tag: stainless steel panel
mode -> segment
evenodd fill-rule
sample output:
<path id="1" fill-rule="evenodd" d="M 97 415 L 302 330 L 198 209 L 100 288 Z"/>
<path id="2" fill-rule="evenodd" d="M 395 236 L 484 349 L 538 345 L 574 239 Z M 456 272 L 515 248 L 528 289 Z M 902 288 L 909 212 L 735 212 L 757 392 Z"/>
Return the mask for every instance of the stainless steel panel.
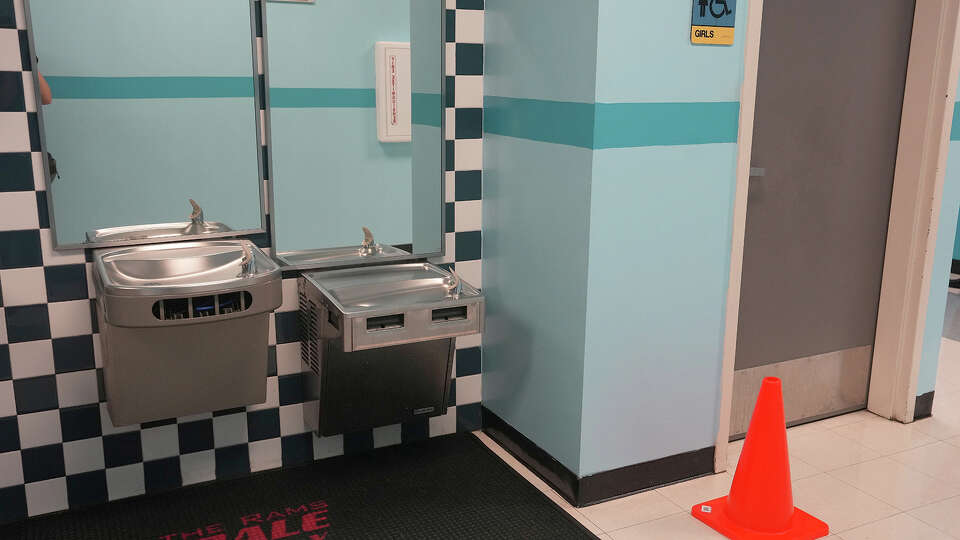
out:
<path id="1" fill-rule="evenodd" d="M 269 313 L 184 326 L 152 328 L 121 328 L 106 321 L 98 303 L 100 334 L 104 363 L 104 381 L 108 410 L 114 425 L 127 425 L 260 403 L 266 401 L 267 349 Z"/>
<path id="2" fill-rule="evenodd" d="M 454 339 L 441 339 L 354 352 L 345 352 L 338 340 L 324 341 L 319 367 L 306 365 L 304 415 L 305 427 L 325 436 L 411 421 L 417 418 L 431 417 L 446 414 L 448 407 L 453 358 L 455 348 Z"/>
<path id="3" fill-rule="evenodd" d="M 151 327 L 165 327 L 187 325 L 202 325 L 214 321 L 243 318 L 262 313 L 273 312 L 282 302 L 282 280 L 278 278 L 269 281 L 240 287 L 228 286 L 216 290 L 214 294 L 223 295 L 235 292 L 246 292 L 250 294 L 251 301 L 245 310 L 226 314 L 219 314 L 215 317 L 163 320 L 156 317 L 153 312 L 153 306 L 159 300 L 182 298 L 178 295 L 158 296 L 102 295 L 97 299 L 105 313 L 105 322 L 114 326 L 134 328 Z M 211 291 L 200 294 L 208 295 Z"/>
<path id="4" fill-rule="evenodd" d="M 480 292 L 468 284 L 458 280 L 456 289 L 452 288 L 456 277 L 429 263 L 420 263 L 357 268 L 305 274 L 300 279 L 301 300 L 310 303 L 310 308 L 301 307 L 301 311 L 315 310 L 325 337 L 332 334 L 343 344 L 344 350 L 348 352 L 421 341 L 475 334 L 483 331 L 484 299 Z M 403 317 L 399 327 L 370 328 L 371 319 L 383 316 Z M 465 312 L 462 318 L 434 320 L 434 311 L 461 306 Z M 332 328 L 331 316 L 336 320 L 337 328 Z"/>
<path id="5" fill-rule="evenodd" d="M 735 437 L 743 435 L 748 428 L 762 380 L 767 376 L 777 377 L 782 380 L 785 416 L 788 424 L 800 423 L 864 408 L 867 401 L 867 392 L 872 356 L 872 346 L 864 346 L 735 371 L 730 433 Z"/>
<path id="6" fill-rule="evenodd" d="M 403 311 L 405 325 L 401 328 L 378 330 L 368 330 L 367 325 L 367 317 L 350 319 L 352 323 L 352 340 L 351 349 L 355 351 L 381 347 L 385 346 L 475 334 L 481 331 L 481 322 L 483 318 L 483 304 L 476 303 L 465 306 L 467 311 L 466 318 L 450 321 L 432 322 L 432 309 L 410 310 Z"/>

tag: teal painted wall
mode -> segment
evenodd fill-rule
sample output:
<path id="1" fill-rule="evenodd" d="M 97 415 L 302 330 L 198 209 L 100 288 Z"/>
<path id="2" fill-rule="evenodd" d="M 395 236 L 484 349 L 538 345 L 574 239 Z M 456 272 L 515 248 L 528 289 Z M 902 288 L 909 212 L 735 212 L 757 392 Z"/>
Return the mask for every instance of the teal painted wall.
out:
<path id="1" fill-rule="evenodd" d="M 512 100 L 570 100 L 590 104 L 594 101 L 597 1 L 567 2 L 558 10 L 555 0 L 485 0 L 485 102 L 483 202 L 483 285 L 487 303 L 486 330 L 483 339 L 483 404 L 573 471 L 579 472 L 590 187 L 593 151 L 556 141 L 499 135 L 495 128 L 499 97 Z M 575 133 L 577 125 L 593 126 L 591 117 L 582 124 L 572 124 L 555 115 L 551 128 Z M 540 131 L 544 125 L 525 124 Z M 509 111 L 500 120 L 508 123 Z"/>
<path id="2" fill-rule="evenodd" d="M 577 3 L 577 9 L 553 9 L 554 3 L 487 0 L 486 45 L 484 224 L 484 290 L 488 299 L 488 325 L 484 343 L 484 404 L 580 476 L 712 446 L 716 435 L 732 222 L 743 49 L 747 1 L 738 2 L 737 43 L 731 47 L 695 47 L 689 43 L 691 3 L 606 0 Z M 549 325 L 539 320 L 545 312 L 553 315 Z M 569 440 L 574 433 L 579 437 L 574 449 Z"/>
<path id="3" fill-rule="evenodd" d="M 380 143 L 377 138 L 374 92 L 375 85 L 374 50 L 376 41 L 410 41 L 410 2 L 397 0 L 326 0 L 312 4 L 267 2 L 266 32 L 271 100 L 271 147 L 275 188 L 274 215 L 276 250 L 285 251 L 360 244 L 363 225 L 371 228 L 379 242 L 393 244 L 413 242 L 412 171 L 413 150 L 410 143 Z M 286 103 L 297 107 L 283 107 L 283 98 L 298 94 L 313 98 Z"/>
<path id="4" fill-rule="evenodd" d="M 212 0 L 202 3 L 180 0 L 159 3 L 153 0 L 63 2 L 56 0 L 32 0 L 30 4 L 40 69 L 51 85 L 55 102 L 42 108 L 48 150 L 57 160 L 59 175 L 51 189 L 53 219 L 59 244 L 83 242 L 85 232 L 96 228 L 186 220 L 191 210 L 187 198 L 194 198 L 204 207 L 206 219 L 223 222 L 235 229 L 253 229 L 262 226 L 253 75 L 250 10 L 247 2 Z"/>

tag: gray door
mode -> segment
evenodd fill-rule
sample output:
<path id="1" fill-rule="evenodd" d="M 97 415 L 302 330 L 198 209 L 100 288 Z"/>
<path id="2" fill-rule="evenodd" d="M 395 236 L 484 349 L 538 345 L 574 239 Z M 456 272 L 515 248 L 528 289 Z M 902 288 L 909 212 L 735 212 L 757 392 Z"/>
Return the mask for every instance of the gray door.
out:
<path id="1" fill-rule="evenodd" d="M 731 434 L 745 432 L 762 377 L 781 376 L 788 422 L 796 423 L 865 407 L 877 313 L 914 6 L 914 0 L 766 0 L 763 11 L 750 186 L 748 198 Z"/>

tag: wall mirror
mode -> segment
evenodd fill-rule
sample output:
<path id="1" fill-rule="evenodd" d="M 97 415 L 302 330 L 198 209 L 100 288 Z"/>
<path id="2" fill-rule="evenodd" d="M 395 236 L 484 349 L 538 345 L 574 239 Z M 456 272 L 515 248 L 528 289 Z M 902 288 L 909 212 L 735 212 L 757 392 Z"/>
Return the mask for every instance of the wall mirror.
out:
<path id="1" fill-rule="evenodd" d="M 266 73 L 269 99 L 271 214 L 274 251 L 280 261 L 292 268 L 312 268 L 441 255 L 443 232 L 443 142 L 444 0 L 325 0 L 312 3 L 265 2 Z"/>
<path id="2" fill-rule="evenodd" d="M 43 163 L 47 178 L 47 193 L 57 247 L 132 244 L 193 237 L 215 237 L 265 231 L 257 75 L 254 1 L 239 0 L 26 0 L 27 16 L 30 22 Z"/>

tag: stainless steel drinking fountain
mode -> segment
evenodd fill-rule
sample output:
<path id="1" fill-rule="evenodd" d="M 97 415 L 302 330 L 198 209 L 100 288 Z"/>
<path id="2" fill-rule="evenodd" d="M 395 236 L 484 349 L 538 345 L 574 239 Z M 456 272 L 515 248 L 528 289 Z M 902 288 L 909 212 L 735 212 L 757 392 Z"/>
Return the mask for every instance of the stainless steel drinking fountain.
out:
<path id="1" fill-rule="evenodd" d="M 301 356 L 307 372 L 305 418 L 306 426 L 324 436 L 446 414 L 456 337 L 483 332 L 484 298 L 479 291 L 450 273 L 428 263 L 386 265 L 308 273 L 299 277 L 299 296 L 302 337 Z"/>
<path id="2" fill-rule="evenodd" d="M 279 266 L 248 240 L 219 240 L 148 245 L 97 250 L 94 255 L 98 321 L 102 346 L 105 391 L 111 419 L 115 425 L 132 424 L 260 403 L 266 400 L 267 349 L 269 314 L 281 304 L 281 278 Z"/>

